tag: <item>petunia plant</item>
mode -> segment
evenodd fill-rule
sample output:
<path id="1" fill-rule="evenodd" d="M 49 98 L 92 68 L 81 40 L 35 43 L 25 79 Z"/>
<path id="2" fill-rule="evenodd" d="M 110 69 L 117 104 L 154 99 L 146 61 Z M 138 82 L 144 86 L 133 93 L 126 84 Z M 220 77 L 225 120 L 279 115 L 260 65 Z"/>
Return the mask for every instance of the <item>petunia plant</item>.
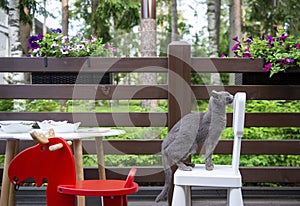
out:
<path id="1" fill-rule="evenodd" d="M 270 72 L 270 77 L 276 73 L 285 71 L 289 68 L 297 66 L 300 67 L 300 40 L 292 36 L 288 36 L 285 32 L 276 30 L 277 32 L 276 36 L 267 35 L 260 38 L 255 38 L 251 36 L 245 39 L 240 39 L 236 37 L 232 39 L 237 43 L 231 48 L 236 57 L 251 58 L 265 58 L 266 63 L 262 69 Z"/>
<path id="2" fill-rule="evenodd" d="M 76 57 L 97 56 L 101 56 L 109 54 L 116 50 L 114 47 L 110 46 L 105 47 L 102 43 L 102 39 L 97 37 L 93 36 L 89 39 L 84 37 L 82 33 L 77 33 L 76 36 L 69 37 L 63 35 L 61 29 L 56 29 L 51 32 L 44 35 L 40 34 L 36 36 L 32 36 L 28 38 L 29 44 L 29 50 L 27 56 L 32 57 Z"/>

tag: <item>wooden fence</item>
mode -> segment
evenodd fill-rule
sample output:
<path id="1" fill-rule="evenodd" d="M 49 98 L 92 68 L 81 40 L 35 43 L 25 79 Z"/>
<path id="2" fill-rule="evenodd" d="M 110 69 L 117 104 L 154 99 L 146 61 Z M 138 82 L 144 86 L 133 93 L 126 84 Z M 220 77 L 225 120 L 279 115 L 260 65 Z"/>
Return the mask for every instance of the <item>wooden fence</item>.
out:
<path id="1" fill-rule="evenodd" d="M 191 58 L 191 52 L 190 45 L 182 42 L 173 42 L 169 47 L 168 57 L 158 58 L 60 58 L 0 58 L 0 72 L 50 73 L 59 72 L 89 73 L 94 72 L 126 73 L 137 72 L 164 72 L 168 74 L 168 85 L 128 85 L 54 84 L 50 85 L 44 84 L 20 84 L 0 85 L 0 99 L 54 99 L 58 100 L 81 99 L 85 100 L 138 99 L 164 99 L 168 101 L 168 112 L 135 112 L 131 113 L 113 112 L 11 112 L 0 112 L 0 120 L 30 120 L 41 121 L 46 119 L 76 121 L 82 122 L 82 126 L 135 127 L 171 127 L 185 114 L 191 111 L 191 97 L 200 100 L 208 100 L 210 90 L 226 90 L 233 94 L 239 91 L 247 92 L 247 100 L 300 100 L 300 85 L 234 85 L 224 86 L 202 85 L 191 85 L 191 72 L 206 73 L 264 73 L 261 69 L 264 61 L 260 59 L 216 58 Z M 292 184 L 300 183 L 300 167 L 240 167 L 244 182 L 250 183 L 265 182 L 271 182 Z M 259 155 L 264 154 L 271 155 L 300 155 L 300 140 L 243 140 L 241 154 Z M 159 154 L 162 140 L 104 140 L 105 154 Z M 300 113 L 271 113 L 247 113 L 245 127 L 300 127 Z M 144 167 L 138 167 L 138 172 L 136 180 L 140 183 L 162 183 L 164 179 L 162 167 Z M 129 169 L 125 167 L 106 167 L 107 178 L 123 178 Z M 218 145 L 215 154 L 232 154 L 232 140 L 221 140 Z M 83 140 L 84 153 L 91 154 L 96 154 L 95 143 L 91 140 Z M 97 168 L 86 167 L 85 172 L 85 179 L 98 178 Z M 0 140 L 0 155 L 5 153 L 5 140 Z M 33 144 L 29 141 L 21 141 L 19 146 L 23 149 Z M 231 126 L 232 114 L 228 113 L 227 126 Z M 300 74 L 300 68 L 287 72 Z M 117 149 L 112 150 L 107 145 L 111 145 Z"/>

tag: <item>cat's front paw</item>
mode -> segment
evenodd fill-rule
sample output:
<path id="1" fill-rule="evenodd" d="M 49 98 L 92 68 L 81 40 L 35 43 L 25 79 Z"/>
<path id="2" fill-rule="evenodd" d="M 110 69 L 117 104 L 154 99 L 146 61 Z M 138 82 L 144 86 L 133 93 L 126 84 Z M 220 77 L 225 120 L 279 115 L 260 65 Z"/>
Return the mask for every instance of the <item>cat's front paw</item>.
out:
<path id="1" fill-rule="evenodd" d="M 194 168 L 195 166 L 195 164 L 193 163 L 187 162 L 183 163 L 187 166 Z"/>
<path id="2" fill-rule="evenodd" d="M 206 170 L 211 171 L 214 169 L 214 165 L 212 164 L 207 164 L 206 165 L 205 164 Z"/>
<path id="3" fill-rule="evenodd" d="M 187 171 L 192 171 L 192 167 L 188 166 L 184 164 L 179 164 L 178 167 L 180 170 Z"/>

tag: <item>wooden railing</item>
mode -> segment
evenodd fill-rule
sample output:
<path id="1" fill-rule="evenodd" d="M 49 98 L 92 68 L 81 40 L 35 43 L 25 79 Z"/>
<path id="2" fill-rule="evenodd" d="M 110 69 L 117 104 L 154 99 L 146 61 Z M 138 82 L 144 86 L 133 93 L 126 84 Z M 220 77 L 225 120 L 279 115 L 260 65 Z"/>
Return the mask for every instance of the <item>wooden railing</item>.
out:
<path id="1" fill-rule="evenodd" d="M 97 85 L 83 84 L 69 85 L 53 84 L 49 85 L 41 84 L 20 84 L 0 85 L 0 99 L 54 99 L 58 100 L 81 99 L 87 100 L 136 99 L 166 99 L 168 103 L 168 112 L 136 112 L 132 113 L 112 112 L 4 112 L 0 112 L 0 120 L 30 120 L 41 121 L 46 119 L 75 121 L 80 121 L 82 126 L 135 127 L 172 127 L 180 118 L 191 110 L 191 97 L 200 100 L 208 100 L 210 90 L 226 90 L 233 94 L 239 91 L 246 91 L 248 100 L 300 100 L 300 84 L 292 85 L 236 85 L 224 86 L 202 85 L 191 85 L 191 72 L 206 73 L 242 73 L 255 72 L 262 73 L 263 59 L 213 58 L 191 58 L 190 51 L 190 45 L 180 42 L 169 45 L 169 56 L 165 58 L 47 58 L 0 58 L 0 72 L 22 72 L 29 73 L 42 72 L 46 74 L 52 72 L 73 72 L 77 73 L 100 72 L 122 73 L 139 72 L 163 72 L 168 73 L 168 85 Z M 253 183 L 261 182 L 292 183 L 300 183 L 300 167 L 240 167 L 244 182 Z M 242 140 L 242 154 L 260 155 L 264 154 L 287 155 L 300 155 L 300 140 Z M 104 154 L 159 154 L 162 140 L 104 140 Z M 300 113 L 274 113 L 247 113 L 245 127 L 300 127 Z M 162 166 L 154 167 L 138 167 L 137 181 L 141 183 L 162 183 L 164 179 Z M 120 167 L 106 167 L 107 178 L 123 178 L 128 168 Z M 221 140 L 216 149 L 215 154 L 232 154 L 232 140 Z M 96 154 L 94 140 L 83 140 L 83 149 L 85 154 Z M 90 179 L 98 177 L 97 168 L 85 168 L 85 178 Z M 20 141 L 21 150 L 33 144 L 29 141 Z M 5 141 L 0 140 L 0 155 L 5 153 Z M 227 127 L 231 126 L 232 114 L 228 113 Z M 298 74 L 300 69 L 287 72 Z M 112 150 L 107 144 L 111 145 L 116 149 Z"/>

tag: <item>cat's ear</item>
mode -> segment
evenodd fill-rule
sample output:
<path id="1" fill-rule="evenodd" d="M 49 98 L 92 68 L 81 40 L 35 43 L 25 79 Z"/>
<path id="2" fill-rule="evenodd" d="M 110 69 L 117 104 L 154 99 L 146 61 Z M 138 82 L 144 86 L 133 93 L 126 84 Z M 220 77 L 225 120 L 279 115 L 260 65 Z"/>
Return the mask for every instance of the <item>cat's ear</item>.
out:
<path id="1" fill-rule="evenodd" d="M 213 89 L 211 94 L 214 98 L 218 98 L 218 93 L 214 90 Z"/>

